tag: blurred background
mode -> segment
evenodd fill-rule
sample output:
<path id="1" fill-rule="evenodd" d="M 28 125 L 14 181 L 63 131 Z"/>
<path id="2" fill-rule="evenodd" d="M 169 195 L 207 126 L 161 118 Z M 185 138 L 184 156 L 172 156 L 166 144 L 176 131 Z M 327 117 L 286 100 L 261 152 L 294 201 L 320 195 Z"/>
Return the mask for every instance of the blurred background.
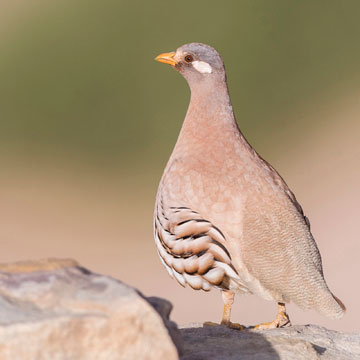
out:
<path id="1" fill-rule="evenodd" d="M 49 257 L 72 257 L 94 271 L 109 274 L 139 288 L 144 294 L 165 297 L 174 304 L 172 318 L 181 324 L 192 322 L 219 321 L 222 313 L 222 301 L 218 291 L 204 293 L 182 288 L 170 278 L 158 259 L 153 240 L 152 221 L 154 199 L 161 174 L 174 145 L 188 105 L 189 91 L 186 82 L 168 66 L 152 61 L 158 53 L 173 50 L 184 43 L 197 41 L 211 44 L 221 53 L 227 68 L 229 87 L 237 119 L 244 134 L 261 155 L 277 169 L 297 196 L 312 224 L 312 230 L 322 254 L 325 275 L 330 288 L 347 306 L 348 312 L 341 321 L 333 321 L 290 305 L 289 312 L 294 324 L 315 323 L 339 330 L 354 331 L 360 329 L 359 285 L 360 267 L 359 215 L 360 191 L 360 68 L 360 1 L 311 1 L 289 0 L 194 1 L 56 0 L 14 0 L 0 2 L 0 262 Z M 252 296 L 237 296 L 231 318 L 247 325 L 273 320 L 277 305 Z"/>

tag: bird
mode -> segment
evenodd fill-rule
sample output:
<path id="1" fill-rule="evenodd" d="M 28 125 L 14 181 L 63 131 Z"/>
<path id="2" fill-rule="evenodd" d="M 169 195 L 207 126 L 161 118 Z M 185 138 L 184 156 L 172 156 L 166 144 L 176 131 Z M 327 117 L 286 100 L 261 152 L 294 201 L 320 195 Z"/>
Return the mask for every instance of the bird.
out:
<path id="1" fill-rule="evenodd" d="M 184 287 L 188 284 L 192 289 L 208 291 L 215 288 L 221 291 L 224 307 L 220 324 L 235 329 L 243 329 L 242 325 L 231 321 L 231 310 L 236 294 L 252 294 L 277 303 L 278 309 L 275 320 L 257 325 L 258 330 L 291 326 L 290 318 L 286 311 L 286 304 L 292 302 L 304 310 L 313 309 L 325 316 L 335 319 L 341 318 L 347 308 L 329 289 L 324 277 L 321 256 L 310 230 L 310 224 L 295 196 L 278 172 L 254 150 L 242 133 L 236 121 L 229 94 L 224 63 L 218 52 L 210 46 L 202 43 L 190 43 L 179 47 L 176 51 L 160 54 L 155 58 L 158 62 L 168 64 L 182 75 L 188 83 L 191 94 L 189 106 L 177 141 L 160 180 L 156 197 L 154 216 L 154 238 L 159 257 L 171 277 Z M 205 325 L 214 325 L 208 321 Z"/>

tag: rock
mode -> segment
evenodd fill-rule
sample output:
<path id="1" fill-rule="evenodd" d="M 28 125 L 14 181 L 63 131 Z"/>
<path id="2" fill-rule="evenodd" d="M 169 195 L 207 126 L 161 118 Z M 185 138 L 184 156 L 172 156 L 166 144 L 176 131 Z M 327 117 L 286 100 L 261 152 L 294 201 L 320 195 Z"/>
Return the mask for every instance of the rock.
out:
<path id="1" fill-rule="evenodd" d="M 360 359 L 360 334 L 350 334 L 333 331 L 314 325 L 296 326 L 280 329 L 265 330 L 261 331 L 249 330 L 238 331 L 229 329 L 223 326 L 203 327 L 199 324 L 193 324 L 192 326 L 181 328 L 184 342 L 184 353 L 180 360 L 233 360 L 237 359 L 246 360 L 277 360 L 281 359 L 304 360 L 320 359 L 325 360 L 350 360 Z"/>
<path id="2" fill-rule="evenodd" d="M 281 329 L 258 331 L 247 329 L 243 331 L 232 330 L 222 326 L 203 327 L 197 324 L 180 329 L 168 319 L 172 308 L 171 302 L 155 297 L 146 297 L 137 290 L 111 277 L 93 273 L 71 260 L 48 259 L 34 262 L 24 262 L 0 265 L 0 360 L 126 360 L 167 360 L 178 359 L 180 354 L 182 360 L 213 360 L 258 359 L 263 360 L 286 359 L 360 360 L 360 334 L 347 334 L 329 330 L 314 325 L 298 326 Z"/>
<path id="3" fill-rule="evenodd" d="M 181 351 L 181 344 L 179 332 L 175 324 L 169 321 L 169 314 L 171 310 L 171 303 L 158 298 L 148 299 L 135 289 L 113 278 L 93 273 L 78 265 L 75 261 L 49 259 L 36 262 L 25 262 L 0 265 L 0 360 L 70 360 L 165 359 L 178 359 L 178 352 L 172 337 Z"/>

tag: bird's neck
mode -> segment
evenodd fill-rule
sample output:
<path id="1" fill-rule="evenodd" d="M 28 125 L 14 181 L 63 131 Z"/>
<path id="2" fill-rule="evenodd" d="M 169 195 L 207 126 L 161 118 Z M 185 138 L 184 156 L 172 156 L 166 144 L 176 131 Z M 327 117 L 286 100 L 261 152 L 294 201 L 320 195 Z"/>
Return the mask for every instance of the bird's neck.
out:
<path id="1" fill-rule="evenodd" d="M 220 82 L 216 83 L 199 83 L 191 86 L 191 97 L 190 102 L 184 122 L 178 140 L 178 145 L 185 143 L 189 146 L 191 141 L 194 145 L 212 142 L 222 142 L 226 143 L 234 136 L 243 138 L 243 137 L 236 123 L 226 82 Z"/>

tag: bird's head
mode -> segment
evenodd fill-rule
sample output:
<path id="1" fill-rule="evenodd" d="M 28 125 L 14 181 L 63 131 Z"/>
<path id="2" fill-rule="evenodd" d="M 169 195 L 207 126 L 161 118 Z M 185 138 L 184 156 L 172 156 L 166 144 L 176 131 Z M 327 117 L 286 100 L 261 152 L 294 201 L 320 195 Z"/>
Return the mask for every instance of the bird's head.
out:
<path id="1" fill-rule="evenodd" d="M 163 53 L 158 56 L 154 59 L 160 62 L 165 63 L 170 65 L 181 73 L 189 83 L 190 87 L 195 83 L 218 80 L 223 81 L 225 80 L 225 70 L 223 62 L 218 52 L 213 48 L 207 45 L 200 43 L 189 43 L 191 44 L 186 44 L 178 48 L 175 52 Z"/>

